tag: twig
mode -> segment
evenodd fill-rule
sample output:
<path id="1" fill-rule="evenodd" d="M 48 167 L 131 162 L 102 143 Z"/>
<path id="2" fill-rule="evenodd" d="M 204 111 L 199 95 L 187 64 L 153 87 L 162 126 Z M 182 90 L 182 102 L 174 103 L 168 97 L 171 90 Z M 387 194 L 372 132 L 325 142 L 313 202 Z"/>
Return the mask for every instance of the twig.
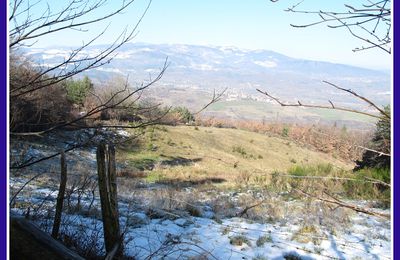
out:
<path id="1" fill-rule="evenodd" d="M 391 118 L 391 116 L 382 109 L 378 107 L 378 106 L 368 99 L 358 94 L 350 89 L 346 89 L 338 86 L 337 85 L 327 81 L 323 80 L 322 82 L 323 82 L 332 86 L 339 90 L 344 91 L 351 94 L 356 97 L 367 103 L 371 106 L 375 108 L 377 110 L 384 116 L 388 119 L 390 120 Z"/>
<path id="2" fill-rule="evenodd" d="M 218 93 L 214 92 L 216 91 L 214 90 L 212 99 L 211 100 L 211 101 L 204 106 L 198 111 L 192 114 L 195 115 L 196 115 L 202 112 L 203 111 L 212 104 L 217 102 L 221 100 L 222 95 L 226 92 L 227 88 L 225 88 L 222 92 Z"/>
<path id="3" fill-rule="evenodd" d="M 257 207 L 264 203 L 265 203 L 266 200 L 263 200 L 257 203 L 247 207 L 241 211 L 241 212 L 237 214 L 238 217 L 242 217 L 243 215 L 247 214 L 248 210 L 252 209 L 253 208 Z"/>
<path id="4" fill-rule="evenodd" d="M 368 44 L 367 46 L 363 46 L 353 49 L 353 51 L 367 50 L 373 48 L 377 48 L 389 54 L 391 53 L 391 9 L 390 0 L 382 0 L 378 1 L 367 1 L 371 4 L 366 5 L 364 4 L 360 9 L 347 4 L 343 6 L 347 9 L 339 12 L 335 11 L 322 11 L 298 10 L 297 8 L 302 1 L 286 9 L 285 11 L 289 12 L 302 14 L 315 15 L 319 18 L 317 21 L 305 24 L 291 24 L 292 27 L 299 28 L 305 28 L 321 24 L 325 24 L 330 28 L 346 28 L 352 36 Z M 279 0 L 270 0 L 273 2 L 277 2 Z"/>

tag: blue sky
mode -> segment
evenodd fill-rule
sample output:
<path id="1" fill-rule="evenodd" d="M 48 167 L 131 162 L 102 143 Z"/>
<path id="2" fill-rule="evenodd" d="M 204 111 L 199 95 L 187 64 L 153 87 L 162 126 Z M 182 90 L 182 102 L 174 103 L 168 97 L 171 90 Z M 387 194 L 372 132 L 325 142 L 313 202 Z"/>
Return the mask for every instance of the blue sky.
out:
<path id="1" fill-rule="evenodd" d="M 323 25 L 300 29 L 291 27 L 290 23 L 299 24 L 315 21 L 319 18 L 317 16 L 288 13 L 283 10 L 298 2 L 289 0 L 281 0 L 276 3 L 266 0 L 153 0 L 147 13 L 139 27 L 138 33 L 133 42 L 164 43 L 235 46 L 240 48 L 273 50 L 292 57 L 335 62 L 379 69 L 391 69 L 391 56 L 379 50 L 371 50 L 353 53 L 352 48 L 359 47 L 363 44 L 353 37 L 344 29 L 330 29 Z M 88 31 L 84 33 L 70 30 L 39 41 L 35 46 L 70 45 L 78 45 L 88 40 L 92 36 L 101 31 L 111 22 L 109 29 L 106 33 L 97 43 L 110 43 L 125 26 L 131 28 L 135 25 L 148 2 L 147 0 L 136 0 L 134 4 L 122 14 L 109 21 L 86 27 Z M 343 3 L 349 3 L 357 6 L 364 1 L 348 0 L 323 1 L 319 0 L 305 0 L 301 9 L 312 10 L 344 10 Z M 117 6 L 121 1 L 113 0 L 104 7 L 101 12 L 105 11 Z M 58 4 L 67 2 L 61 1 Z"/>

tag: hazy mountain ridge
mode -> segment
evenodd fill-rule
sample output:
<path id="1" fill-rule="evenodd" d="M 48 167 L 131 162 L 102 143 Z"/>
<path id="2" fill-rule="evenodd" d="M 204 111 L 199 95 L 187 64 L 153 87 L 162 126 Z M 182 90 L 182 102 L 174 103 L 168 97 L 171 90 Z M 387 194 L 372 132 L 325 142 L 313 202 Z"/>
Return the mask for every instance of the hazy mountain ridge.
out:
<path id="1" fill-rule="evenodd" d="M 390 103 L 390 75 L 384 72 L 341 64 L 292 58 L 276 52 L 267 50 L 247 50 L 233 47 L 204 46 L 177 44 L 163 44 L 129 43 L 118 49 L 111 63 L 87 72 L 92 78 L 105 81 L 115 75 L 130 75 L 130 79 L 137 82 L 147 79 L 158 72 L 168 57 L 169 66 L 161 81 L 157 85 L 166 90 L 174 88 L 209 92 L 214 89 L 222 89 L 228 87 L 229 98 L 238 100 L 242 99 L 265 100 L 263 96 L 256 92 L 256 88 L 264 89 L 286 100 L 293 101 L 298 99 L 313 102 L 324 102 L 328 99 L 347 105 L 358 106 L 359 102 L 351 96 L 336 90 L 322 83 L 322 80 L 327 80 L 342 87 L 352 89 L 382 105 Z M 71 48 L 59 47 L 42 49 L 38 48 L 29 50 L 28 54 L 44 65 L 58 62 L 67 56 Z M 89 48 L 79 55 L 95 54 L 105 46 L 100 45 Z"/>

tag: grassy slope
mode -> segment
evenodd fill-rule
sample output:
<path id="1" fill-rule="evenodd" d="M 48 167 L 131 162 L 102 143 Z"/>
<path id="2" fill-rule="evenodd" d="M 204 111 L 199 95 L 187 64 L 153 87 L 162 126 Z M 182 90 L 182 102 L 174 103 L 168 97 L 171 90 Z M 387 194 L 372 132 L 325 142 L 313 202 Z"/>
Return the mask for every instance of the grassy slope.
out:
<path id="1" fill-rule="evenodd" d="M 175 180 L 205 180 L 209 178 L 221 178 L 229 183 L 237 183 L 249 176 L 270 174 L 276 171 L 285 172 L 295 165 L 312 165 L 328 163 L 349 170 L 353 165 L 332 158 L 325 154 L 308 150 L 288 140 L 242 130 L 185 126 L 163 127 L 146 133 L 140 147 L 134 151 L 133 147 L 128 147 L 124 152 L 120 151 L 119 158 L 129 162 L 130 166 L 142 167 L 147 164 L 157 165 L 149 175 L 149 179 L 156 180 L 160 177 Z M 186 158 L 193 161 L 188 164 L 180 163 L 176 165 L 167 167 L 160 164 L 161 161 L 172 161 L 178 158 L 184 162 Z"/>

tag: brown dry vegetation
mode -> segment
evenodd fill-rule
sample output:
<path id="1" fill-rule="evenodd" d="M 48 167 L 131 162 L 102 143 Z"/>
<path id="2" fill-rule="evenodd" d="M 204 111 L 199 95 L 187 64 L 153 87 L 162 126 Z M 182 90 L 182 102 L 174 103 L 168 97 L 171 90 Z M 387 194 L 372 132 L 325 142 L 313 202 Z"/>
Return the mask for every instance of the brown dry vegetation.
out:
<path id="1" fill-rule="evenodd" d="M 20 132 L 46 129 L 54 125 L 67 121 L 71 118 L 72 103 L 67 100 L 66 96 L 66 92 L 61 83 L 58 83 L 21 96 L 10 97 L 10 130 Z M 38 77 L 45 79 L 46 75 L 41 76 L 40 70 L 34 67 L 30 61 L 23 57 L 19 57 L 17 53 L 11 53 L 10 58 L 10 91 L 23 87 Z M 38 86 L 34 84 L 24 88 L 33 89 Z"/>
<path id="2" fill-rule="evenodd" d="M 195 120 L 197 125 L 227 128 L 233 128 L 242 129 L 264 134 L 286 138 L 296 142 L 296 143 L 321 152 L 329 154 L 335 158 L 339 158 L 348 161 L 354 161 L 361 158 L 363 151 L 364 150 L 358 146 L 366 146 L 365 144 L 369 141 L 372 135 L 372 130 L 367 130 L 363 131 L 359 130 L 348 130 L 344 127 L 340 128 L 334 126 L 330 127 L 323 125 L 286 124 L 284 123 L 265 123 L 257 121 L 230 120 L 226 120 L 214 118 L 201 118 L 201 117 Z"/>

